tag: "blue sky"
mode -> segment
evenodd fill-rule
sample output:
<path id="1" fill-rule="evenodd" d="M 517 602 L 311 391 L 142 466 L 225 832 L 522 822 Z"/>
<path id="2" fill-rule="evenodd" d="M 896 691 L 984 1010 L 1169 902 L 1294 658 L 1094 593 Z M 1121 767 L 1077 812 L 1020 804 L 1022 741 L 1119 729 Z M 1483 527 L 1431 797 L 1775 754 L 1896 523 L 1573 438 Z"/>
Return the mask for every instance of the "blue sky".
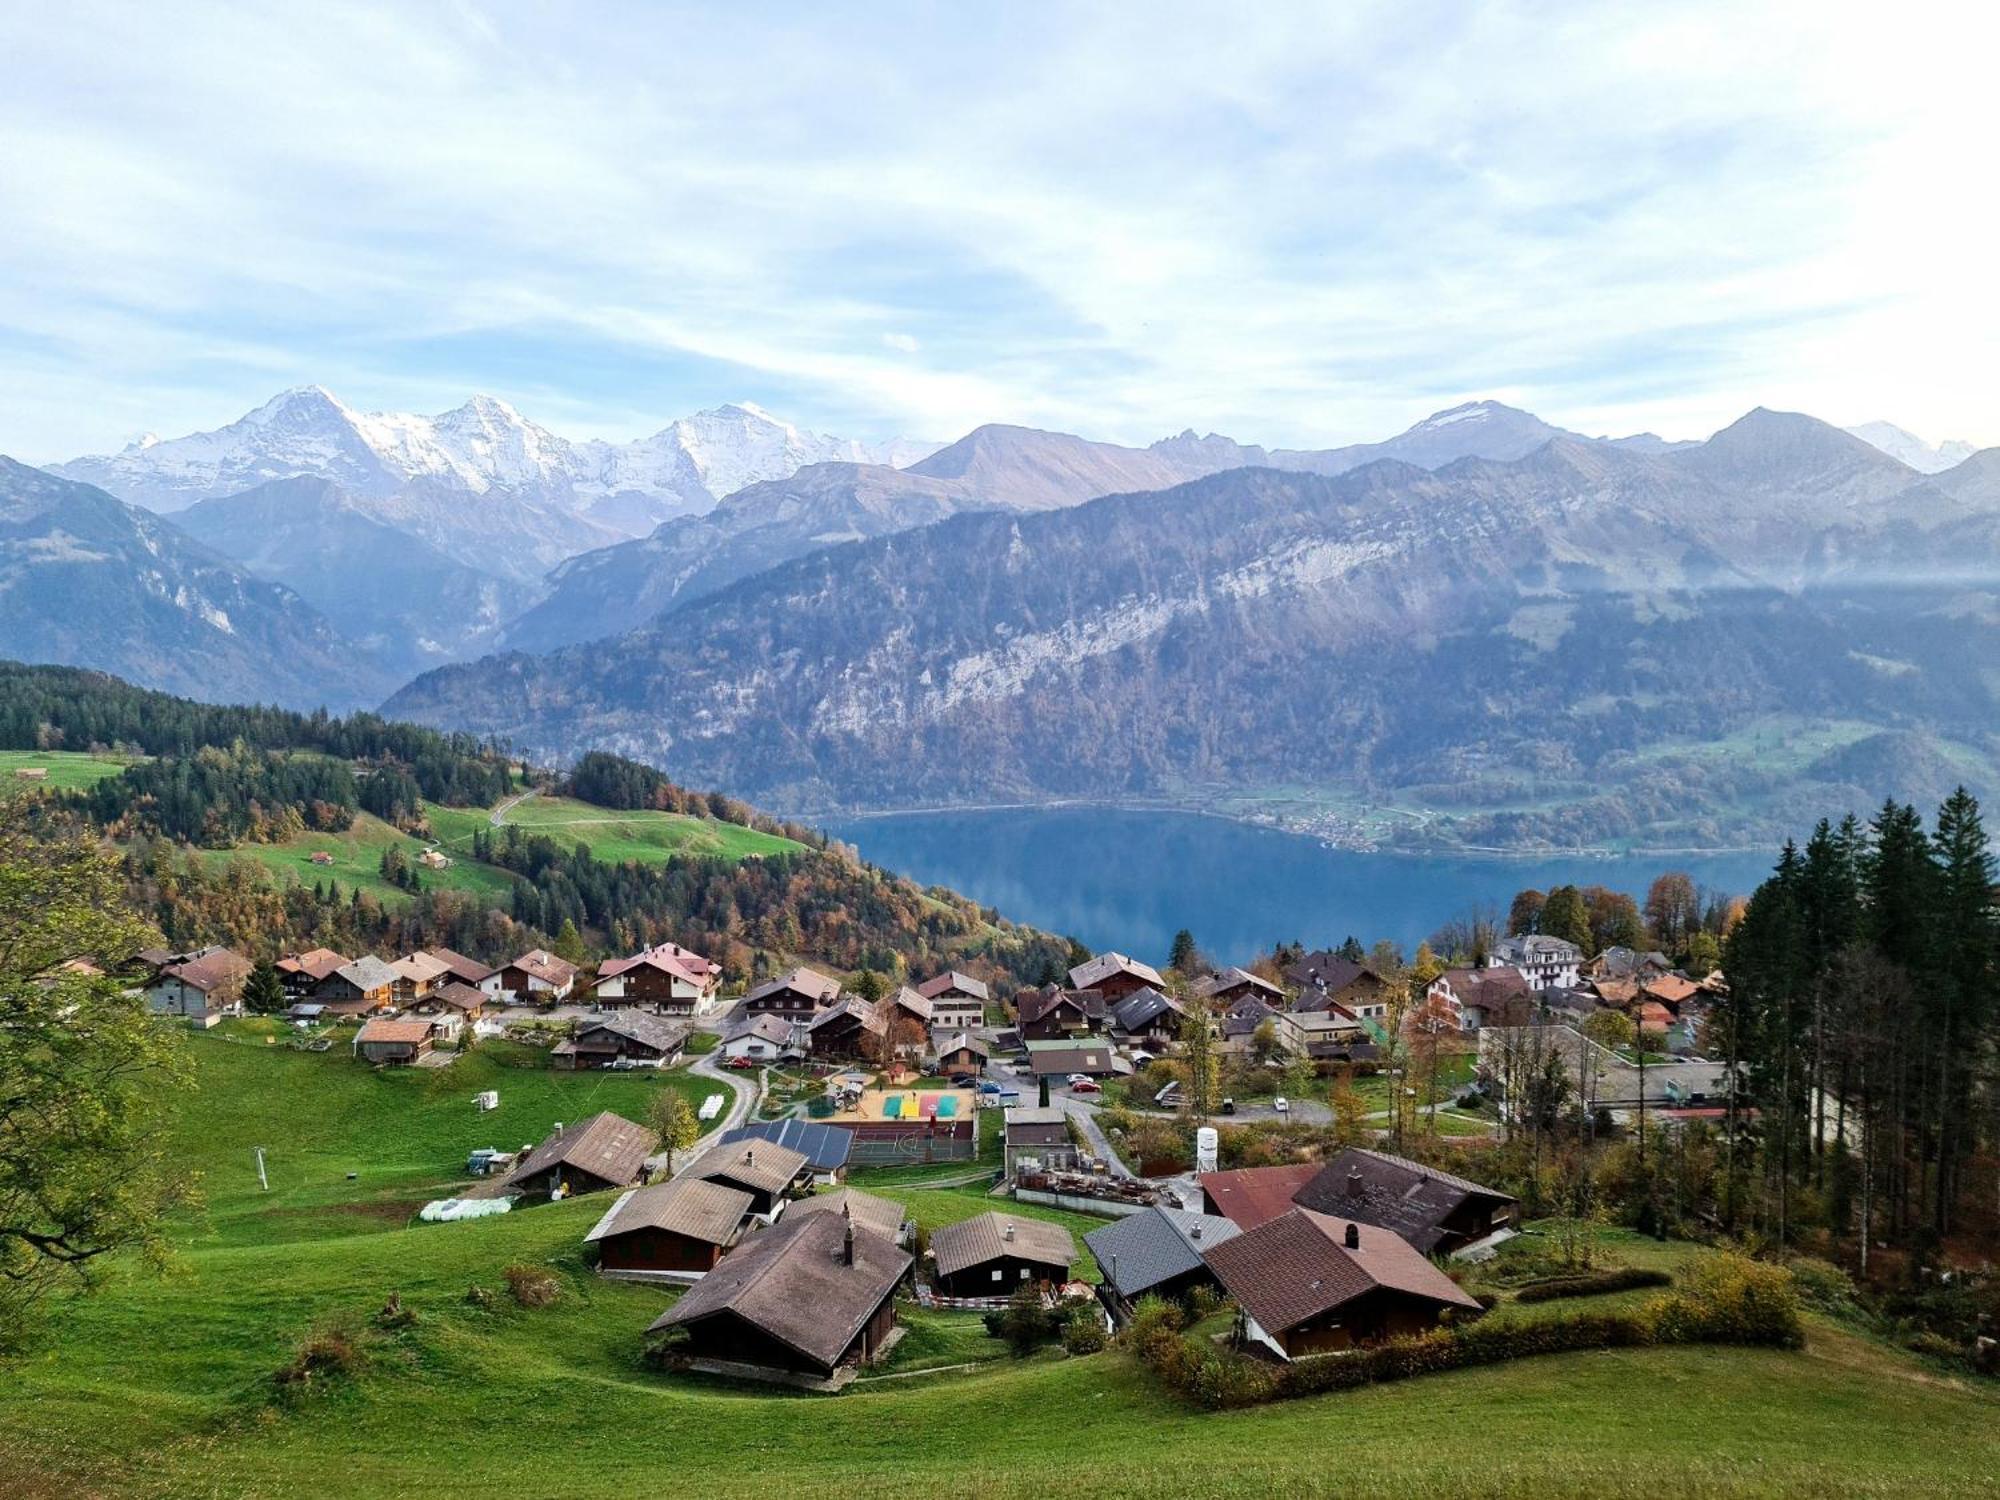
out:
<path id="1" fill-rule="evenodd" d="M 1988 70 L 2000 38 L 1990 6 L 1807 4 L 895 5 L 406 4 L 9 6 L 0 21 L 0 451 L 42 461 L 225 423 L 285 386 L 319 382 L 361 409 L 442 410 L 483 389 L 569 436 L 635 437 L 695 408 L 746 398 L 822 431 L 949 438 L 982 421 L 1017 421 L 1138 443 L 1188 426 L 1287 447 L 1381 437 L 1457 400 L 1492 395 L 1583 431 L 1702 436 L 1760 402 L 1850 423 L 1887 417 L 1930 437 L 2000 442 L 1990 151 L 2000 132 Z"/>

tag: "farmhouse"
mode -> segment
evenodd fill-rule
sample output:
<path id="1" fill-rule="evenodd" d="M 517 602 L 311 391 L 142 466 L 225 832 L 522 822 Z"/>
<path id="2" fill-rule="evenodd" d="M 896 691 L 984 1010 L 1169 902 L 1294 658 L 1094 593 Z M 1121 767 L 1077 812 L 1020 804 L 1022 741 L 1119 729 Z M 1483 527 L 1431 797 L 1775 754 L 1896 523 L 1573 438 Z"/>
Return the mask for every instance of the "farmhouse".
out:
<path id="1" fill-rule="evenodd" d="M 275 964 L 286 997 L 294 1001 L 306 999 L 313 994 L 317 986 L 330 975 L 352 961 L 347 957 L 327 948 L 321 947 L 297 954 L 280 957 Z"/>
<path id="2" fill-rule="evenodd" d="M 689 1033 L 688 1025 L 645 1013 L 616 1014 L 598 1021 L 580 1023 L 574 1036 L 558 1044 L 550 1053 L 556 1068 L 597 1069 L 619 1066 L 665 1067 L 677 1062 L 684 1052 Z"/>
<path id="3" fill-rule="evenodd" d="M 1006 1177 L 1018 1176 L 1018 1161 L 1024 1158 L 1045 1166 L 1053 1160 L 1066 1163 L 1073 1153 L 1066 1112 L 1058 1107 L 1021 1106 L 1005 1110 L 1003 1153 Z"/>
<path id="4" fill-rule="evenodd" d="M 889 1014 L 885 1002 L 870 1002 L 854 994 L 846 994 L 812 1019 L 807 1029 L 807 1045 L 810 1055 L 816 1059 L 844 1060 L 882 1057 L 888 1048 Z"/>
<path id="5" fill-rule="evenodd" d="M 1097 1078 L 1129 1073 L 1133 1070 L 1130 1063 L 1118 1056 L 1106 1041 L 1085 1039 L 1080 1041 L 1032 1041 L 1027 1044 L 1031 1073 L 1038 1078 L 1062 1078 L 1074 1073 Z"/>
<path id="6" fill-rule="evenodd" d="M 1236 1224 L 1224 1217 L 1153 1206 L 1085 1234 L 1084 1239 L 1103 1274 L 1102 1296 L 1116 1319 L 1122 1321 L 1138 1298 L 1149 1295 L 1182 1302 L 1198 1287 L 1217 1287 L 1216 1277 L 1203 1258 L 1204 1252 L 1241 1232 Z"/>
<path id="7" fill-rule="evenodd" d="M 1164 989 L 1165 983 L 1161 975 L 1150 966 L 1116 952 L 1105 952 L 1071 969 L 1068 974 L 1069 987 L 1074 990 L 1095 990 L 1109 1002 L 1116 1002 L 1143 988 Z"/>
<path id="8" fill-rule="evenodd" d="M 751 1195 L 723 1184 L 682 1177 L 622 1193 L 584 1239 L 598 1247 L 598 1268 L 603 1272 L 672 1276 L 677 1279 L 710 1271 L 735 1242 L 751 1209 Z"/>
<path id="9" fill-rule="evenodd" d="M 654 1132 L 613 1113 L 603 1112 L 566 1127 L 560 1124 L 545 1140 L 524 1155 L 506 1181 L 506 1187 L 520 1194 L 558 1197 L 631 1186 L 641 1180 L 647 1159 L 659 1146 Z"/>
<path id="10" fill-rule="evenodd" d="M 1477 1315 L 1481 1306 L 1412 1246 L 1386 1229 L 1298 1208 L 1208 1248 L 1203 1259 L 1239 1307 L 1241 1335 L 1286 1360 L 1364 1345 L 1433 1328 L 1447 1309 Z"/>
<path id="11" fill-rule="evenodd" d="M 1314 1163 L 1239 1169 L 1201 1174 L 1197 1180 L 1202 1190 L 1204 1211 L 1208 1215 L 1226 1217 L 1245 1231 L 1284 1214 L 1294 1207 L 1294 1195 L 1319 1174 L 1321 1167 Z"/>
<path id="12" fill-rule="evenodd" d="M 1284 1014 L 1253 995 L 1235 1002 L 1218 1019 L 1221 1049 L 1231 1054 L 1252 1051 L 1258 1029 L 1266 1022 L 1271 1022 L 1275 1036 L 1278 1023 L 1277 1018 Z"/>
<path id="13" fill-rule="evenodd" d="M 1024 1041 L 1052 1040 L 1093 1035 L 1104 1030 L 1107 1009 L 1104 995 L 1100 991 L 1067 989 L 1051 986 L 1045 989 L 1029 991 L 1020 996 L 1017 1005 L 1019 1034 Z"/>
<path id="14" fill-rule="evenodd" d="M 1512 967 L 1450 968 L 1433 980 L 1425 992 L 1427 999 L 1442 1002 L 1463 1032 L 1476 1031 L 1485 1025 L 1524 1025 L 1533 1011 L 1533 992 L 1527 976 Z"/>
<path id="15" fill-rule="evenodd" d="M 917 992 L 931 1002 L 932 1024 L 939 1028 L 975 1029 L 983 1024 L 990 997 L 989 987 L 981 980 L 954 970 L 928 980 L 916 987 Z"/>
<path id="16" fill-rule="evenodd" d="M 502 988 L 499 971 L 448 948 L 434 947 L 424 952 L 445 966 L 452 980 L 483 991 L 490 996 L 497 997 Z"/>
<path id="17" fill-rule="evenodd" d="M 752 1198 L 751 1212 L 769 1222 L 782 1212 L 791 1193 L 808 1185 L 814 1172 L 804 1152 L 763 1139 L 745 1139 L 732 1144 L 711 1147 L 679 1172 L 678 1178 L 714 1181 L 744 1191 Z"/>
<path id="18" fill-rule="evenodd" d="M 1192 989 L 1196 997 L 1206 1001 L 1213 1007 L 1230 1007 L 1253 997 L 1272 1007 L 1283 1006 L 1288 996 L 1281 986 L 1239 967 L 1233 967 L 1202 978 Z"/>
<path id="19" fill-rule="evenodd" d="M 353 1053 L 370 1064 L 392 1066 L 413 1065 L 432 1051 L 437 1033 L 436 1023 L 426 1019 L 376 1017 L 365 1022 L 354 1037 Z"/>
<path id="20" fill-rule="evenodd" d="M 724 1134 L 716 1144 L 724 1147 L 746 1142 L 765 1142 L 799 1152 L 805 1157 L 814 1181 L 824 1186 L 844 1178 L 854 1142 L 854 1135 L 850 1129 L 795 1119 L 785 1119 L 776 1121 L 754 1122 L 737 1127 Z"/>
<path id="21" fill-rule="evenodd" d="M 954 1297 L 1010 1297 L 1023 1283 L 1057 1287 L 1069 1279 L 1069 1268 L 1076 1255 L 1074 1241 L 1066 1228 L 1043 1221 L 987 1212 L 931 1232 L 932 1284 L 939 1295 Z"/>
<path id="22" fill-rule="evenodd" d="M 806 967 L 797 967 L 750 990 L 743 1000 L 740 1015 L 774 1014 L 808 1021 L 823 1008 L 831 1004 L 841 993 L 840 982 Z"/>
<path id="23" fill-rule="evenodd" d="M 450 970 L 441 960 L 427 953 L 417 952 L 391 962 L 389 966 L 397 975 L 394 987 L 395 1002 L 401 1007 L 429 994 L 434 987 L 450 977 Z"/>
<path id="24" fill-rule="evenodd" d="M 1294 1201 L 1302 1207 L 1392 1230 L 1424 1255 L 1449 1255 L 1513 1225 L 1519 1202 L 1509 1195 L 1422 1164 L 1365 1148 L 1349 1147 L 1338 1154 L 1295 1194 Z"/>
<path id="25" fill-rule="evenodd" d="M 762 1062 L 774 1062 L 787 1055 L 801 1051 L 794 1041 L 795 1023 L 776 1014 L 765 1013 L 738 1018 L 725 1033 L 719 1048 L 722 1054 L 728 1060 L 745 1059 Z"/>
<path id="26" fill-rule="evenodd" d="M 485 1007 L 490 997 L 485 992 L 454 979 L 449 979 L 409 1006 L 408 1013 L 432 1018 L 438 1022 L 446 1035 L 455 1035 L 463 1025 L 476 1023 L 483 1016 Z"/>
<path id="27" fill-rule="evenodd" d="M 1149 987 L 1137 990 L 1111 1008 L 1111 1021 L 1114 1034 L 1132 1044 L 1144 1046 L 1157 1051 L 1177 1043 L 1185 1011 L 1180 1001 Z"/>
<path id="28" fill-rule="evenodd" d="M 1361 1019 L 1382 1020 L 1388 1015 L 1389 986 L 1368 964 L 1325 949 L 1309 954 L 1288 970 L 1285 978 L 1300 989 L 1292 1009 L 1324 1009 L 1328 1003 L 1338 1004 Z"/>
<path id="29" fill-rule="evenodd" d="M 146 990 L 147 1007 L 156 1014 L 181 1016 L 204 1028 L 215 1024 L 224 1015 L 240 1011 L 243 984 L 253 967 L 248 959 L 219 944 L 187 954 L 164 966 Z"/>
<path id="30" fill-rule="evenodd" d="M 850 1215 L 856 1227 L 878 1234 L 896 1244 L 903 1245 L 909 1227 L 903 1206 L 896 1201 L 851 1188 L 843 1188 L 817 1193 L 794 1201 L 787 1210 L 789 1220 L 812 1214 Z"/>
<path id="31" fill-rule="evenodd" d="M 324 1005 L 327 1016 L 351 1016 L 389 1007 L 393 1000 L 397 975 L 389 965 L 373 955 L 365 955 L 329 973 L 315 988 L 313 997 Z"/>
<path id="32" fill-rule="evenodd" d="M 501 970 L 501 987 L 521 999 L 551 1004 L 559 1003 L 570 994 L 576 975 L 576 966 L 546 950 L 534 949 L 515 959 Z"/>
<path id="33" fill-rule="evenodd" d="M 969 1032 L 933 1030 L 931 1034 L 931 1048 L 936 1060 L 936 1071 L 948 1077 L 961 1074 L 982 1074 L 990 1060 L 990 1049 Z"/>
<path id="34" fill-rule="evenodd" d="M 695 1371 L 836 1390 L 852 1379 L 857 1368 L 877 1360 L 898 1335 L 893 1293 L 911 1265 L 911 1257 L 886 1238 L 856 1224 L 849 1214 L 812 1213 L 790 1220 L 739 1245 L 649 1327 L 649 1333 L 683 1330 L 683 1339 L 674 1350 Z"/>
<path id="35" fill-rule="evenodd" d="M 722 979 L 720 967 L 701 955 L 672 943 L 661 943 L 624 958 L 608 960 L 599 967 L 593 989 L 597 1003 L 605 1006 L 648 1005 L 666 1014 L 688 1016 L 703 1014 L 712 1008 Z"/>

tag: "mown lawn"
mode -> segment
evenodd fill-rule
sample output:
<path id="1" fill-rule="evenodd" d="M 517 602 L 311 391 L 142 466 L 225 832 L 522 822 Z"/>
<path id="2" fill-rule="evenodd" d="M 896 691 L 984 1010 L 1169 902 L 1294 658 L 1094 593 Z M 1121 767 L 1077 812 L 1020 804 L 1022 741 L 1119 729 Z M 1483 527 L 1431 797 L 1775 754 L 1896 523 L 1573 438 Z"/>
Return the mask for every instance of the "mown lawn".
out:
<path id="1" fill-rule="evenodd" d="M 766 855 L 801 848 L 796 842 L 733 824 L 658 811 L 605 809 L 568 798 L 537 795 L 521 801 L 503 815 L 503 823 L 557 839 L 567 847 L 579 842 L 587 844 L 596 858 L 610 862 L 661 862 L 673 856 L 710 856 L 737 859 L 750 855 Z M 433 830 L 447 848 L 469 849 L 474 831 L 490 825 L 490 813 L 432 806 L 427 809 Z"/>
<path id="2" fill-rule="evenodd" d="M 16 792 L 43 789 L 73 790 L 86 788 L 101 780 L 121 773 L 128 762 L 101 757 L 82 752 L 51 751 L 0 750 L 0 797 Z M 46 780 L 32 781 L 17 776 L 17 770 L 36 768 L 47 770 Z"/>
<path id="3" fill-rule="evenodd" d="M 413 1225 L 391 1208 L 442 1187 L 470 1144 L 514 1144 L 597 1107 L 636 1112 L 667 1077 L 557 1075 L 498 1045 L 438 1073 L 375 1074 L 341 1057 L 268 1049 L 247 1022 L 234 1042 L 212 1035 L 193 1040 L 202 1089 L 174 1131 L 175 1148 L 206 1174 L 212 1224 L 187 1229 L 177 1265 L 164 1276 L 117 1264 L 102 1294 L 57 1307 L 46 1346 L 0 1370 L 0 1495 L 630 1496 L 686 1487 L 706 1497 L 937 1491 L 973 1496 L 1394 1494 L 1398 1496 L 1884 1496 L 1987 1493 L 2000 1486 L 2000 1395 L 1939 1377 L 1902 1354 L 1816 1320 L 1803 1353 L 1711 1347 L 1615 1351 L 1544 1358 L 1237 1412 L 1202 1413 L 1174 1403 L 1124 1355 L 1005 1357 L 968 1316 L 918 1313 L 894 1369 L 922 1370 L 974 1361 L 978 1369 L 871 1382 L 826 1399 L 653 1372 L 641 1360 L 643 1330 L 674 1293 L 595 1280 L 577 1250 L 605 1200 L 592 1197 L 454 1225 Z M 352 1375 L 287 1398 L 270 1379 L 310 1330 L 334 1324 L 357 1331 L 365 1361 Z M 468 1287 L 501 1288 L 501 1270 L 518 1261 L 554 1267 L 564 1292 L 549 1309 L 470 1305 Z M 930 1224 L 994 1205 L 976 1191 L 876 1183 Z M 1612 1235 L 1615 1258 L 1680 1260 L 1702 1251 Z M 385 1334 L 369 1322 L 392 1292 L 417 1312 L 415 1326 Z M 273 1192 L 258 1192 L 247 1146 L 272 1148 Z M 475 1116 L 469 1095 L 481 1085 L 500 1089 L 501 1112 Z"/>

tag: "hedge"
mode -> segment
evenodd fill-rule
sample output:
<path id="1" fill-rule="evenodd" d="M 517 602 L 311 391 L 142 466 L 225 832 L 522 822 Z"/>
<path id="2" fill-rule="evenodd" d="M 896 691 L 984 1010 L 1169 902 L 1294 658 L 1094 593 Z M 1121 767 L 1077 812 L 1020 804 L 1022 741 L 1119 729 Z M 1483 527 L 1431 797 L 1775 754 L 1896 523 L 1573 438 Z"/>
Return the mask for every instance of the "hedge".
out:
<path id="1" fill-rule="evenodd" d="M 1155 1315 L 1140 1329 L 1129 1326 L 1127 1343 L 1170 1389 L 1209 1409 L 1242 1406 L 1536 1356 L 1614 1348 L 1703 1343 L 1796 1347 L 1803 1341 L 1796 1298 L 1789 1272 L 1735 1256 L 1720 1256 L 1696 1268 L 1681 1289 L 1655 1297 L 1639 1308 L 1576 1312 L 1531 1322 L 1497 1321 L 1445 1325 L 1424 1334 L 1361 1349 L 1273 1366 L 1184 1335 L 1174 1321 Z"/>
<path id="2" fill-rule="evenodd" d="M 1557 1278 L 1524 1286 L 1515 1295 L 1519 1303 L 1537 1303 L 1566 1298 L 1594 1296 L 1641 1288 L 1671 1286 L 1673 1277 L 1664 1271 L 1635 1267 Z"/>

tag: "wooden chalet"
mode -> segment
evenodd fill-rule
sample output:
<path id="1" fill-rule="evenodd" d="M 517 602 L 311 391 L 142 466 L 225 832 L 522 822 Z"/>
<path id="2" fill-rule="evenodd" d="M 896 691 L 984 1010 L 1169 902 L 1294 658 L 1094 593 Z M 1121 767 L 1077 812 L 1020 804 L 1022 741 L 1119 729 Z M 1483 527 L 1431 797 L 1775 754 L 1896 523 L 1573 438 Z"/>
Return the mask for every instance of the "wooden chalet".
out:
<path id="1" fill-rule="evenodd" d="M 932 1008 L 931 1025 L 941 1028 L 976 1030 L 984 1024 L 986 1007 L 990 1002 L 990 989 L 984 982 L 954 969 L 916 986 L 916 991 L 930 1001 Z"/>
<path id="2" fill-rule="evenodd" d="M 646 1012 L 617 1013 L 599 1020 L 580 1022 L 574 1035 L 552 1049 L 552 1062 L 556 1068 L 599 1069 L 620 1066 L 666 1067 L 682 1058 L 691 1029 L 686 1024 Z"/>
<path id="3" fill-rule="evenodd" d="M 573 988 L 577 971 L 575 965 L 543 949 L 535 949 L 523 954 L 501 969 L 501 988 L 521 1000 L 547 1004 L 556 1004 L 567 998 Z"/>
<path id="4" fill-rule="evenodd" d="M 372 955 L 365 955 L 331 972 L 314 987 L 313 999 L 322 1005 L 326 1016 L 355 1016 L 392 1006 L 397 975 L 387 963 Z"/>
<path id="5" fill-rule="evenodd" d="M 1024 1042 L 1075 1038 L 1100 1034 L 1105 1028 L 1108 1009 L 1104 993 L 1094 990 L 1080 990 L 1051 986 L 1045 989 L 1026 991 L 1017 1000 L 1018 1033 Z"/>
<path id="6" fill-rule="evenodd" d="M 524 1195 L 563 1196 L 633 1186 L 643 1178 L 646 1160 L 658 1149 L 658 1138 L 652 1130 L 610 1112 L 603 1112 L 576 1123 L 558 1127 L 544 1141 L 523 1156 L 505 1182 L 508 1189 Z"/>
<path id="7" fill-rule="evenodd" d="M 294 1001 L 306 1000 L 314 994 L 317 987 L 326 977 L 353 961 L 347 957 L 327 948 L 321 947 L 281 957 L 273 965 L 279 973 L 281 985 L 287 998 Z"/>
<path id="8" fill-rule="evenodd" d="M 592 993 L 600 1006 L 646 1006 L 668 1015 L 695 1016 L 712 1009 L 721 983 L 721 967 L 699 954 L 671 942 L 655 945 L 630 956 L 607 961 L 599 967 Z"/>
<path id="9" fill-rule="evenodd" d="M 352 1044 L 354 1054 L 366 1062 L 380 1066 L 412 1066 L 433 1050 L 438 1032 L 438 1026 L 429 1019 L 376 1017 L 365 1021 L 357 1033 Z"/>
<path id="10" fill-rule="evenodd" d="M 1519 1202 L 1510 1195 L 1417 1162 L 1365 1148 L 1350 1146 L 1336 1155 L 1293 1195 L 1298 1206 L 1391 1230 L 1424 1255 L 1449 1255 L 1514 1225 Z"/>
<path id="11" fill-rule="evenodd" d="M 842 988 L 839 981 L 806 967 L 797 967 L 754 988 L 745 995 L 740 1008 L 740 1015 L 774 1014 L 809 1021 L 838 998 Z"/>
<path id="12" fill-rule="evenodd" d="M 1100 1296 L 1117 1321 L 1122 1321 L 1142 1295 L 1183 1302 L 1198 1288 L 1217 1288 L 1218 1281 L 1203 1257 L 1206 1251 L 1241 1233 L 1237 1225 L 1226 1217 L 1153 1206 L 1089 1232 L 1083 1237 L 1101 1272 Z"/>
<path id="13" fill-rule="evenodd" d="M 931 1282 L 938 1295 L 971 1298 L 1009 1297 L 1023 1285 L 1059 1286 L 1066 1282 L 1077 1251 L 1071 1233 L 1060 1225 L 990 1211 L 933 1231 L 930 1238 Z"/>
<path id="14" fill-rule="evenodd" d="M 805 1153 L 766 1139 L 748 1139 L 713 1146 L 679 1171 L 676 1178 L 715 1181 L 747 1193 L 752 1199 L 751 1212 L 768 1220 L 780 1215 L 791 1196 L 811 1185 L 814 1170 Z"/>
<path id="15" fill-rule="evenodd" d="M 620 1196 L 585 1238 L 596 1247 L 600 1272 L 670 1276 L 679 1279 L 710 1272 L 739 1237 L 752 1210 L 751 1195 L 725 1184 L 679 1176 L 671 1181 L 629 1190 Z"/>
<path id="16" fill-rule="evenodd" d="M 1165 989 L 1165 981 L 1157 970 L 1148 965 L 1117 952 L 1105 952 L 1071 969 L 1068 975 L 1069 988 L 1076 990 L 1095 990 L 1108 1002 L 1116 1002 L 1143 988 Z"/>

